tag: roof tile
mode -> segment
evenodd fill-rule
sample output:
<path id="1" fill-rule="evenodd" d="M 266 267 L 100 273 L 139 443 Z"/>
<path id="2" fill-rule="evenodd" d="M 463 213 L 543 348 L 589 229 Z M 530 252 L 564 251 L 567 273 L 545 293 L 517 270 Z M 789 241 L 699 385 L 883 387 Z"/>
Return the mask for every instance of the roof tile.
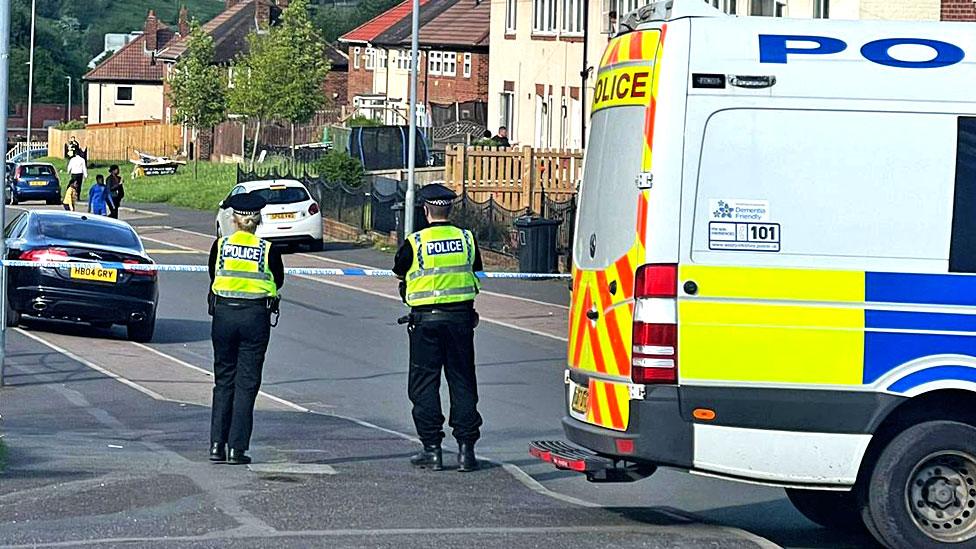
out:
<path id="1" fill-rule="evenodd" d="M 98 66 L 83 77 L 87 81 L 122 81 L 145 82 L 163 82 L 163 64 L 157 61 L 154 63 L 151 53 L 145 51 L 146 36 L 139 36 L 127 44 Z M 177 34 L 161 23 L 157 34 L 159 49 L 163 50 L 177 38 Z"/>

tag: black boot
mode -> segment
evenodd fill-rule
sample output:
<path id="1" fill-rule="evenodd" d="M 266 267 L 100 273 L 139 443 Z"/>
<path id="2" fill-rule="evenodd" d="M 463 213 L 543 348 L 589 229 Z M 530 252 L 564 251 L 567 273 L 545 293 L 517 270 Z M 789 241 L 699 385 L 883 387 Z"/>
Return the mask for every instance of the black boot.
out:
<path id="1" fill-rule="evenodd" d="M 438 445 L 424 445 L 424 449 L 410 458 L 410 462 L 414 467 L 430 469 L 435 471 L 439 471 L 443 470 L 442 448 Z"/>
<path id="2" fill-rule="evenodd" d="M 246 455 L 244 450 L 240 450 L 231 448 L 228 455 L 227 463 L 231 465 L 243 465 L 250 464 L 252 461 L 250 457 Z"/>
<path id="3" fill-rule="evenodd" d="M 226 445 L 222 443 L 212 443 L 210 448 L 209 455 L 209 460 L 213 462 L 221 462 L 226 461 Z"/>
<path id="4" fill-rule="evenodd" d="M 473 443 L 459 443 L 458 462 L 458 472 L 470 472 L 478 470 L 480 465 L 475 455 Z"/>

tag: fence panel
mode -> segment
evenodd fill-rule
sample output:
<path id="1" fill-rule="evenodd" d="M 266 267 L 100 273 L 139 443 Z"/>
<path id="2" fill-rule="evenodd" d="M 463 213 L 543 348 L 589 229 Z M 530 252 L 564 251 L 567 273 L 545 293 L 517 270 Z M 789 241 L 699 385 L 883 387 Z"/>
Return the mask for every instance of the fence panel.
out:
<path id="1" fill-rule="evenodd" d="M 456 191 L 480 203 L 491 199 L 501 207 L 512 211 L 526 209 L 536 212 L 543 211 L 545 198 L 558 202 L 569 201 L 576 194 L 576 183 L 582 175 L 582 151 L 570 150 L 521 148 L 467 147 L 459 145 L 447 148 L 445 162 L 445 182 Z"/>
<path id="2" fill-rule="evenodd" d="M 182 147 L 183 136 L 181 126 L 155 123 L 144 123 L 139 125 L 124 125 L 120 124 L 91 126 L 80 130 L 59 130 L 55 128 L 48 128 L 49 155 L 57 157 L 64 157 L 64 146 L 72 136 L 79 141 L 82 148 L 87 150 L 89 160 L 117 160 L 122 161 L 135 158 L 137 151 L 148 154 L 173 156 L 177 155 Z"/>

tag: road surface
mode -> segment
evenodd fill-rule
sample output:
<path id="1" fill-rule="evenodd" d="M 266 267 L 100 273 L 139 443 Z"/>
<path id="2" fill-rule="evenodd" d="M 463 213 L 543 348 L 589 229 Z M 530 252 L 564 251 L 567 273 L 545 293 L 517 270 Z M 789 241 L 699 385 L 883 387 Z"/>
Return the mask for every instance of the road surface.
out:
<path id="1" fill-rule="evenodd" d="M 576 474 L 560 472 L 527 456 L 526 447 L 532 439 L 562 438 L 563 382 L 568 293 L 565 282 L 489 282 L 477 305 L 484 321 L 475 336 L 482 412 L 486 423 L 477 453 L 499 465 L 475 477 L 421 476 L 402 467 L 407 454 L 416 447 L 406 394 L 407 351 L 405 330 L 395 322 L 404 312 L 391 279 L 290 277 L 286 282 L 280 324 L 273 332 L 252 452 L 258 464 L 294 460 L 288 452 L 325 452 L 349 471 L 333 475 L 312 475 L 306 485 L 329 484 L 319 506 L 331 502 L 360 508 L 356 521 L 330 510 L 291 509 L 287 521 L 250 510 L 260 535 L 254 547 L 279 539 L 301 546 L 303 540 L 348 534 L 351 540 L 362 529 L 384 530 L 369 546 L 400 542 L 409 537 L 445 536 L 442 546 L 462 545 L 473 536 L 486 545 L 509 546 L 513 540 L 544 546 L 635 545 L 638 541 L 660 547 L 691 546 L 717 540 L 718 546 L 871 547 L 868 538 L 829 532 L 809 523 L 790 506 L 782 490 L 731 483 L 664 470 L 644 481 L 623 485 L 592 485 Z M 21 349 L 24 380 L 43 373 L 47 362 L 37 363 L 33 356 L 72 364 L 48 374 L 53 381 L 68 375 L 70 392 L 79 375 L 95 380 L 84 387 L 111 402 L 94 415 L 102 430 L 122 421 L 128 430 L 154 432 L 160 449 L 132 459 L 167 462 L 186 460 L 198 474 L 206 477 L 205 448 L 212 354 L 205 300 L 208 279 L 204 273 L 160 273 L 161 294 L 156 337 L 148 347 L 126 342 L 120 327 L 108 332 L 38 321 L 11 335 L 11 343 Z M 124 212 L 159 263 L 204 264 L 211 240 L 212 214 L 148 205 Z M 322 254 L 295 254 L 285 257 L 288 266 L 344 267 L 353 264 L 389 268 L 393 257 L 376 251 L 332 244 Z M 84 424 L 53 427 L 57 416 L 40 414 L 25 421 L 40 437 L 63 434 L 69 447 L 87 437 Z M 17 456 L 16 411 L 4 405 L 21 397 L 17 377 L 14 388 L 3 390 L 0 406 L 12 458 Z M 207 535 L 247 528 L 251 518 L 233 516 L 236 503 L 226 513 L 239 524 L 233 529 L 199 513 L 201 533 L 183 541 L 203 544 Z M 444 490 L 429 532 L 402 531 L 428 520 L 414 509 L 436 490 Z M 538 503 L 553 510 L 553 521 L 519 522 L 523 508 Z M 153 407 L 173 407 L 173 402 L 184 404 L 172 425 L 155 425 Z M 377 443 L 329 445 L 337 431 Z M 261 509 L 281 505 L 283 494 L 271 489 Z M 205 490 L 190 474 L 186 490 Z M 0 515 L 0 543 L 10 520 Z M 4 476 L 0 474 L 0 512 L 4 507 Z M 145 407 L 132 417 L 126 410 L 134 404 Z M 440 516 L 444 509 L 460 512 L 459 518 Z M 233 474 L 213 481 L 233 484 Z M 295 496 L 299 502 L 315 498 L 307 493 Z M 107 395 L 124 392 L 126 403 Z M 458 532 L 432 531 L 464 525 Z M 505 500 L 481 501 L 489 493 Z M 486 517 L 484 521 L 470 520 L 469 513 Z"/>

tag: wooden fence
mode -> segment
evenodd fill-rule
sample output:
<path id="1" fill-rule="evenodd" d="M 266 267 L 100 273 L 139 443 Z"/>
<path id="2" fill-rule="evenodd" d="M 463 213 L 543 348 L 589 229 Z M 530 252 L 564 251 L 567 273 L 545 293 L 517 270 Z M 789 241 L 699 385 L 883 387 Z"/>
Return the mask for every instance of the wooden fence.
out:
<path id="1" fill-rule="evenodd" d="M 459 193 L 465 193 L 475 202 L 482 202 L 492 198 L 503 207 L 512 210 L 529 208 L 534 212 L 542 212 L 542 197 L 558 202 L 567 201 L 575 195 L 577 181 L 581 178 L 583 153 L 577 150 L 534 149 L 530 147 L 512 148 L 468 147 L 458 145 L 449 147 L 445 150 L 445 182 Z"/>
<path id="2" fill-rule="evenodd" d="M 63 158 L 65 150 L 64 146 L 73 135 L 77 139 L 82 149 L 88 150 L 88 160 L 117 160 L 122 161 L 135 158 L 135 151 L 156 155 L 176 156 L 180 153 L 183 143 L 183 135 L 181 126 L 149 122 L 144 123 L 92 125 L 80 130 L 59 130 L 52 127 L 48 129 L 49 155 Z"/>

